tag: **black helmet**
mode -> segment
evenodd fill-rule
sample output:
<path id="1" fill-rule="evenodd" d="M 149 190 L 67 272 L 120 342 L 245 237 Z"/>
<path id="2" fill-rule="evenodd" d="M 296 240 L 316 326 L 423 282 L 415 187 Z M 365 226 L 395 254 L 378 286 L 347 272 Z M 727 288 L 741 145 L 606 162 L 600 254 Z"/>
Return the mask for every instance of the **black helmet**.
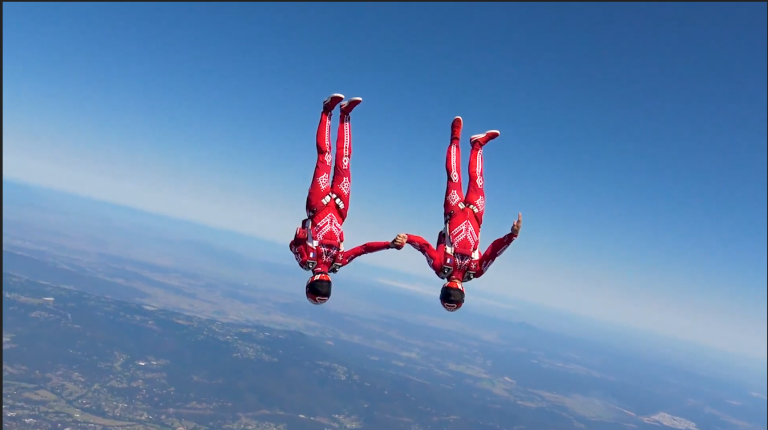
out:
<path id="1" fill-rule="evenodd" d="M 441 304 L 446 311 L 453 312 L 462 307 L 465 298 L 465 294 L 463 286 L 461 282 L 456 280 L 450 280 L 443 285 L 440 294 L 440 298 Z"/>
<path id="2" fill-rule="evenodd" d="M 332 288 L 332 284 L 330 276 L 326 273 L 315 273 L 307 282 L 305 290 L 307 299 L 313 304 L 320 305 L 326 302 L 330 299 Z"/>

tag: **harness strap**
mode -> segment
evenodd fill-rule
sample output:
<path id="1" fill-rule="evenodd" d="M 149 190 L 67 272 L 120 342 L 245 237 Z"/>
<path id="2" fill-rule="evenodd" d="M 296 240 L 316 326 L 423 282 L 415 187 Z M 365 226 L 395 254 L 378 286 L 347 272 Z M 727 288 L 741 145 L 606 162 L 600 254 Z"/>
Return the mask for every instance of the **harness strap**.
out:
<path id="1" fill-rule="evenodd" d="M 325 206 L 332 200 L 334 200 L 337 205 L 340 209 L 344 209 L 345 205 L 344 204 L 338 196 L 334 193 L 330 193 L 324 197 L 321 201 L 324 207 Z"/>

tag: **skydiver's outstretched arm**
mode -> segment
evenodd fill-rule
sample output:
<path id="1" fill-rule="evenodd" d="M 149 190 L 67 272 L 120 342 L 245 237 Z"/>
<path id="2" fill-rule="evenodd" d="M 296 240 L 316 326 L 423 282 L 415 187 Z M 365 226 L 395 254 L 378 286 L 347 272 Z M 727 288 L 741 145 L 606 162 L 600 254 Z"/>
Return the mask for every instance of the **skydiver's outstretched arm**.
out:
<path id="1" fill-rule="evenodd" d="M 503 254 L 503 253 L 509 246 L 518 237 L 522 223 L 522 218 L 521 214 L 518 214 L 518 220 L 513 225 L 511 232 L 502 237 L 495 240 L 486 250 L 481 257 L 479 263 L 480 267 L 474 278 L 478 278 L 485 274 L 494 261 Z"/>
<path id="2" fill-rule="evenodd" d="M 390 242 L 369 242 L 344 252 L 344 258 L 342 267 L 347 265 L 360 256 L 377 252 L 389 249 L 397 249 L 399 250 L 403 248 L 406 242 L 406 238 L 404 234 L 400 234 Z"/>
<path id="3" fill-rule="evenodd" d="M 342 267 L 348 265 L 355 259 L 360 256 L 377 252 L 392 248 L 391 243 L 389 242 L 369 242 L 362 245 L 353 248 L 349 250 L 344 252 L 344 258 L 342 263 Z"/>
<path id="4" fill-rule="evenodd" d="M 443 261 L 442 250 L 445 245 L 438 245 L 438 249 L 436 249 L 426 240 L 420 236 L 407 234 L 407 243 L 423 254 L 426 259 L 428 264 L 435 272 L 439 272 L 442 268 L 442 259 Z"/>

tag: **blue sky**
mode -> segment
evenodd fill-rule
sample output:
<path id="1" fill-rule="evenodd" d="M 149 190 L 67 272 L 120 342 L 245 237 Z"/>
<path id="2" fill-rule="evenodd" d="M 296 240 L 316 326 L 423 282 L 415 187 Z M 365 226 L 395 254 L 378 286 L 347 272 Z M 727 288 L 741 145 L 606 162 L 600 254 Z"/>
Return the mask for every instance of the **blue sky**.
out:
<path id="1" fill-rule="evenodd" d="M 434 239 L 440 226 L 444 179 L 444 156 L 450 121 L 457 114 L 464 118 L 466 137 L 493 128 L 502 133 L 486 150 L 487 213 L 482 236 L 484 246 L 507 231 L 519 210 L 526 221 L 521 237 L 484 278 L 470 284 L 476 297 L 519 299 L 758 357 L 766 358 L 767 136 L 766 4 L 554 4 L 257 4 L 169 3 L 37 4 L 3 3 L 3 176 L 286 243 L 300 218 L 313 163 L 313 141 L 321 101 L 333 91 L 365 99 L 353 116 L 353 201 L 346 229 L 347 242 L 389 239 L 402 230 Z M 366 261 L 382 268 L 380 276 L 395 283 L 436 289 L 439 283 L 418 254 L 407 250 L 368 257 Z"/>

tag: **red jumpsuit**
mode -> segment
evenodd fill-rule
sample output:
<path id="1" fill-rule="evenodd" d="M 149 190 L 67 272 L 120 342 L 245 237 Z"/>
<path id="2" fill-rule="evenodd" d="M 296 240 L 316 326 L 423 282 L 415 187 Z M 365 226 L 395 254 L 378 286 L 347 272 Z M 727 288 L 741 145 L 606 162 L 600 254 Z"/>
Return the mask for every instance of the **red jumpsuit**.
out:
<path id="1" fill-rule="evenodd" d="M 479 241 L 485 206 L 483 167 L 483 143 L 473 141 L 469 163 L 469 181 L 466 196 L 464 196 L 460 168 L 461 159 L 459 146 L 461 127 L 460 123 L 452 128 L 451 141 L 447 151 L 446 162 L 447 182 L 444 206 L 445 229 L 439 233 L 436 250 L 425 238 L 408 234 L 408 243 L 423 254 L 430 266 L 440 278 L 466 282 L 483 275 L 493 263 L 517 237 L 516 233 L 511 232 L 493 242 L 481 256 L 479 249 Z M 446 244 L 446 234 L 449 240 Z"/>
<path id="2" fill-rule="evenodd" d="M 391 242 L 371 242 L 345 251 L 343 247 L 344 238 L 342 226 L 348 214 L 351 186 L 350 160 L 352 153 L 350 116 L 341 111 L 337 139 L 333 177 L 331 183 L 331 166 L 332 158 L 330 141 L 332 112 L 323 110 L 316 136 L 317 160 L 306 203 L 307 218 L 303 220 L 289 246 L 301 268 L 316 273 L 322 272 L 333 273 L 359 256 L 391 248 Z"/>

